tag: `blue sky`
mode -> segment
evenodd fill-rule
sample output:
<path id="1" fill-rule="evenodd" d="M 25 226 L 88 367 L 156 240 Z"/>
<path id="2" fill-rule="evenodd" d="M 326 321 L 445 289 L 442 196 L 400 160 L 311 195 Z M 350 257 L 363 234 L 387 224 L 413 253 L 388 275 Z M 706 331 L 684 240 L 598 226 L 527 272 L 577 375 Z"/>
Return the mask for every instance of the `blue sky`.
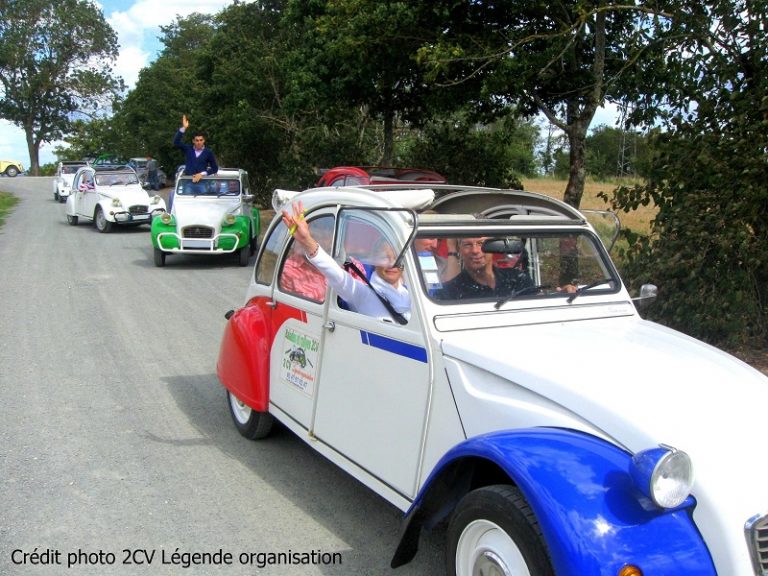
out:
<path id="1" fill-rule="evenodd" d="M 216 14 L 228 5 L 232 4 L 234 0 L 95 0 L 96 4 L 101 7 L 107 20 L 117 33 L 120 51 L 115 67 L 115 72 L 122 77 L 129 89 L 135 85 L 140 70 L 150 64 L 156 57 L 162 46 L 158 39 L 161 25 L 167 25 L 175 21 L 178 16 L 186 16 L 194 12 L 206 14 Z M 9 122 L 0 119 L 0 158 L 18 160 L 27 168 L 29 164 L 29 159 L 24 132 Z M 54 150 L 61 142 L 41 144 L 39 159 L 41 165 L 56 161 Z M 609 108 L 598 111 L 592 126 L 603 124 L 613 125 L 616 116 L 615 108 Z"/>

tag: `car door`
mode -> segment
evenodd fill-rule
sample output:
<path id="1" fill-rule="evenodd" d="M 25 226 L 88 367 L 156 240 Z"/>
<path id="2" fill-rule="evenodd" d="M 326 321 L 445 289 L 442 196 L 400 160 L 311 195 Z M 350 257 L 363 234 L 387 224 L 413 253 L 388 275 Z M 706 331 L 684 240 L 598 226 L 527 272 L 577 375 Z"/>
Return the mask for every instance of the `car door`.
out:
<path id="1" fill-rule="evenodd" d="M 322 328 L 327 292 L 325 280 L 304 257 L 303 252 L 293 239 L 289 239 L 286 248 L 279 257 L 279 270 L 272 297 L 274 309 L 271 316 L 274 336 L 270 355 L 270 404 L 286 414 L 306 430 L 310 429 L 316 395 L 321 343 L 324 333 Z M 308 222 L 312 236 L 330 252 L 333 234 L 334 220 L 333 214 L 326 212 L 308 216 Z M 281 222 L 268 239 L 287 238 L 288 232 Z"/>
<path id="2" fill-rule="evenodd" d="M 390 318 L 381 319 L 346 310 L 335 297 L 328 299 L 320 349 L 320 369 L 313 431 L 317 438 L 406 497 L 412 498 L 415 494 L 431 385 L 428 348 L 419 316 L 413 308 L 408 323 L 404 325 L 397 324 Z M 364 262 L 378 238 L 385 237 L 397 248 L 403 247 L 386 222 L 392 213 L 357 210 L 342 210 L 339 215 L 337 247 L 343 258 L 353 257 Z M 407 268 L 403 277 L 407 286 L 419 286 Z"/>

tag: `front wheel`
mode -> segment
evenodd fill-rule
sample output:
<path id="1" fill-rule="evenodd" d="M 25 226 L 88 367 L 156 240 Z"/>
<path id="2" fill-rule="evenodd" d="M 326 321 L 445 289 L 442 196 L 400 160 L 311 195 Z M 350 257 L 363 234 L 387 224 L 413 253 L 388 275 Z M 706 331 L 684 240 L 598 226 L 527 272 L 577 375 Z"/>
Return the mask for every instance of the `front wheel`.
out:
<path id="1" fill-rule="evenodd" d="M 16 177 L 19 173 L 18 169 L 14 166 L 8 166 L 6 169 L 5 174 L 10 177 Z"/>
<path id="2" fill-rule="evenodd" d="M 227 392 L 228 403 L 233 421 L 240 434 L 246 438 L 253 440 L 263 438 L 268 435 L 272 428 L 274 421 L 273 416 L 267 412 L 257 412 L 245 404 L 229 391 Z"/>
<path id="3" fill-rule="evenodd" d="M 107 220 L 101 207 L 100 206 L 96 208 L 96 212 L 94 218 L 95 224 L 98 231 L 102 233 L 109 233 L 112 227 L 112 223 Z"/>
<path id="4" fill-rule="evenodd" d="M 75 226 L 78 224 L 78 216 L 75 216 L 67 214 L 66 216 L 68 224 Z"/>
<path id="5" fill-rule="evenodd" d="M 166 254 L 164 251 L 158 248 L 154 248 L 154 263 L 156 267 L 161 267 L 165 266 Z"/>
<path id="6" fill-rule="evenodd" d="M 247 266 L 251 255 L 250 243 L 238 250 L 238 264 L 242 267 Z"/>
<path id="7" fill-rule="evenodd" d="M 57 190 L 56 192 L 55 190 L 54 195 L 54 199 L 56 202 L 60 202 L 60 196 Z"/>
<path id="8" fill-rule="evenodd" d="M 452 517 L 448 528 L 446 558 L 448 575 L 471 576 L 477 574 L 512 574 L 522 576 L 554 576 L 538 522 L 522 495 L 515 487 L 506 485 L 494 485 L 472 491 L 461 500 Z"/>

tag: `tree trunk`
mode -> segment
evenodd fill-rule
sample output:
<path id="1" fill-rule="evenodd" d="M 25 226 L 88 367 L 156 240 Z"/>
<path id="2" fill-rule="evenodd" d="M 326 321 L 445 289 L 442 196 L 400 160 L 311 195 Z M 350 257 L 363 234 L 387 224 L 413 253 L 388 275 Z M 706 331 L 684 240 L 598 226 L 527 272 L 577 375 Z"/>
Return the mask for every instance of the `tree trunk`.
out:
<path id="1" fill-rule="evenodd" d="M 39 176 L 40 172 L 39 165 L 39 150 L 40 142 L 35 138 L 31 127 L 25 127 L 25 132 L 28 150 L 30 161 L 28 173 L 32 176 Z"/>
<path id="2" fill-rule="evenodd" d="M 563 198 L 566 203 L 578 209 L 583 195 L 586 173 L 585 163 L 586 157 L 586 148 L 587 124 L 580 120 L 570 124 L 567 133 L 569 144 L 569 159 L 570 163 L 569 178 L 564 194 Z"/>
<path id="3" fill-rule="evenodd" d="M 382 166 L 391 166 L 393 159 L 393 149 L 394 127 L 394 112 L 390 109 L 385 112 L 383 130 L 384 128 L 384 137 L 382 159 Z"/>

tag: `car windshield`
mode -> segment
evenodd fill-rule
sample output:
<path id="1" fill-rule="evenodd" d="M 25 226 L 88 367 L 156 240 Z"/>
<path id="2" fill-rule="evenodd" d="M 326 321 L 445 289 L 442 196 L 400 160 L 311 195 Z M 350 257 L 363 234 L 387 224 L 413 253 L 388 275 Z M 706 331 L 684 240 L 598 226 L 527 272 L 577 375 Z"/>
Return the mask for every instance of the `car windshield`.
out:
<path id="1" fill-rule="evenodd" d="M 526 232 L 523 236 L 519 232 L 499 234 L 497 230 L 491 234 L 458 234 L 450 237 L 418 235 L 413 244 L 422 284 L 429 297 L 442 304 L 452 305 L 482 301 L 493 302 L 498 309 L 511 300 L 550 298 L 574 300 L 588 294 L 603 294 L 617 291 L 621 284 L 602 247 L 594 236 L 586 232 L 555 233 L 551 232 Z"/>
<path id="2" fill-rule="evenodd" d="M 75 174 L 79 168 L 83 166 L 83 164 L 79 164 L 81 165 L 63 165 L 61 169 L 61 173 L 64 174 Z"/>
<path id="3" fill-rule="evenodd" d="M 189 179 L 184 179 L 179 181 L 176 193 L 181 196 L 211 196 L 215 197 L 226 196 L 239 196 L 240 192 L 240 183 L 238 179 L 203 179 L 196 183 Z"/>
<path id="4" fill-rule="evenodd" d="M 96 180 L 96 184 L 100 186 L 123 186 L 127 185 L 138 184 L 138 180 L 136 174 L 131 172 L 121 172 L 123 173 L 118 173 L 96 174 L 95 178 Z"/>

